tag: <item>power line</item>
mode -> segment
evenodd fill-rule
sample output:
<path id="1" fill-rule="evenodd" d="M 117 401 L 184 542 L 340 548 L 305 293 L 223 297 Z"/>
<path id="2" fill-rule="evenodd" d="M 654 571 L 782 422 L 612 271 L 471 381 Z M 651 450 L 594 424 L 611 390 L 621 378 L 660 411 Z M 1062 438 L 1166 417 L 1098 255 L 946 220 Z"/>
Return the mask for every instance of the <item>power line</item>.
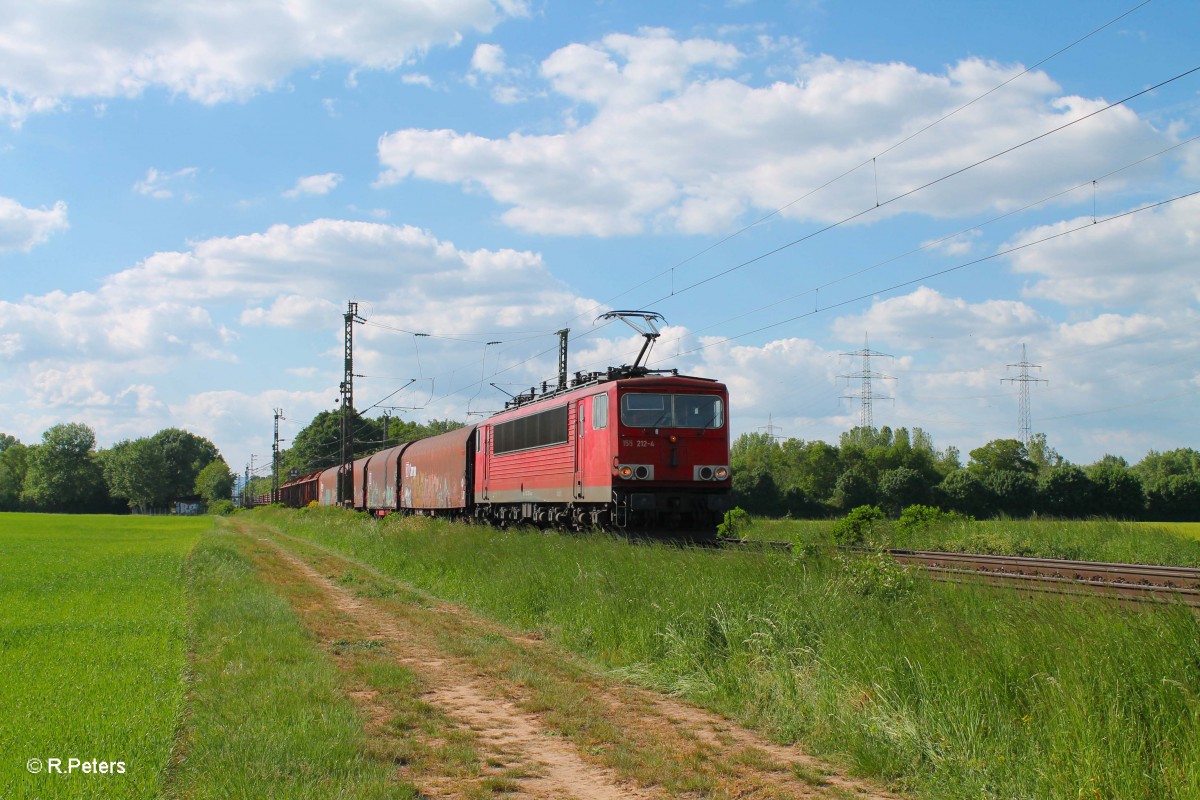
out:
<path id="1" fill-rule="evenodd" d="M 679 289 L 642 305 L 651 306 L 730 274 L 858 219 L 898 201 L 911 196 L 1013 152 L 1130 101 L 1200 71 L 1198 66 L 1091 112 L 984 158 L 943 175 L 818 229 Z"/>
<path id="2" fill-rule="evenodd" d="M 686 355 L 742 338 L 821 313 L 855 303 L 866 299 L 951 273 L 1056 239 L 1175 202 L 1200 195 L 1200 189 L 1119 213 L 1055 233 L 952 266 L 834 303 L 732 336 L 727 337 L 683 351 L 678 355 Z"/>
<path id="3" fill-rule="evenodd" d="M 585 316 L 606 305 L 668 274 L 672 274 L 672 289 L 669 297 L 676 295 L 673 283 L 674 270 L 711 251 L 781 213 L 785 210 L 850 175 L 938 125 L 962 111 L 1027 74 L 1149 4 L 1150 0 L 1143 1 L 1047 56 L 1025 69 L 954 109 L 916 131 L 904 137 L 878 153 L 783 205 L 647 279 L 575 316 L 572 320 Z"/>

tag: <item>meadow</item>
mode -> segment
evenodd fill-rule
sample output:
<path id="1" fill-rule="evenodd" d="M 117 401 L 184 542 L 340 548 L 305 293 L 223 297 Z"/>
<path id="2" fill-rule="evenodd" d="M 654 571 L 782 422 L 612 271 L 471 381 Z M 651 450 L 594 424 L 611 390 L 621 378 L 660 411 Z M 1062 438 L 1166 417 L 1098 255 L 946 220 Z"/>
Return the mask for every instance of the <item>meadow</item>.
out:
<path id="1" fill-rule="evenodd" d="M 338 672 L 283 599 L 263 582 L 245 550 L 249 542 L 205 518 L 0 514 L 0 795 L 4 798 L 90 798 L 411 797 L 416 791 L 393 780 L 391 766 L 371 756 L 360 716 L 341 688 Z M 59 757 L 63 771 L 74 757 L 82 763 L 70 774 L 52 774 L 48 760 Z M 84 775 L 81 764 L 96 759 L 95 770 Z M 39 759 L 41 772 L 28 769 L 30 759 Z"/>
<path id="2" fill-rule="evenodd" d="M 700 702 L 787 741 L 799 741 L 838 764 L 929 798 L 1005 798 L 1151 797 L 1178 800 L 1200 796 L 1200 621 L 1182 607 L 1130 605 L 1104 599 L 1035 596 L 987 587 L 931 583 L 880 556 L 833 555 L 815 544 L 788 554 L 697 550 L 607 538 L 511 531 L 396 517 L 379 522 L 335 510 L 315 509 L 303 512 L 261 511 L 255 514 L 300 539 L 348 556 L 370 568 L 566 646 L 619 676 Z M 1078 538 L 1099 543 L 1117 535 L 1102 527 Z"/>
<path id="3" fill-rule="evenodd" d="M 0 773 L 0 797 L 81 797 L 140 798 L 158 796 L 177 729 L 183 719 L 188 632 L 183 575 L 186 556 L 212 522 L 195 518 L 186 519 L 0 514 Z M 64 771 L 75 757 L 81 764 L 74 774 L 50 774 L 50 758 L 61 758 Z M 82 774 L 82 762 L 110 763 L 108 773 Z M 30 759 L 41 759 L 41 772 L 34 774 L 26 766 Z M 124 773 L 118 772 L 112 762 L 122 762 Z"/>

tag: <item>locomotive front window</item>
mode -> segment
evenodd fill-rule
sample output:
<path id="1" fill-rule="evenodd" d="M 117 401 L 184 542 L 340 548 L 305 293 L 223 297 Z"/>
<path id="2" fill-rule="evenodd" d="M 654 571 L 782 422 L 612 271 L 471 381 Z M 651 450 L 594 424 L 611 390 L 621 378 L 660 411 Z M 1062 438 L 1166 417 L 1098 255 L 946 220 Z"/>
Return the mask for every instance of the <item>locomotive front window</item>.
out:
<path id="1" fill-rule="evenodd" d="M 678 395 L 632 393 L 621 396 L 621 423 L 629 427 L 658 428 L 721 428 L 724 424 L 723 403 L 720 397 L 708 395 Z"/>

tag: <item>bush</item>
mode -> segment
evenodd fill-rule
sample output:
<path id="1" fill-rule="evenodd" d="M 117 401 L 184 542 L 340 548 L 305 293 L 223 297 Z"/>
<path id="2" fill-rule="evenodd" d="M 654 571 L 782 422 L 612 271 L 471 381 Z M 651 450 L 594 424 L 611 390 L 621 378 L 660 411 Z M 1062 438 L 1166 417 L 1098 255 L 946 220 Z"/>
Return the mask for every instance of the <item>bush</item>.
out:
<path id="1" fill-rule="evenodd" d="M 946 524 L 952 524 L 966 522 L 973 522 L 975 518 L 952 511 L 944 511 L 938 507 L 915 504 L 907 507 L 903 510 L 896 524 L 898 531 L 908 534 Z"/>
<path id="2" fill-rule="evenodd" d="M 735 507 L 725 513 L 723 522 L 718 525 L 718 535 L 722 537 L 733 538 L 741 538 L 742 533 L 751 523 L 751 517 L 746 511 L 739 507 Z"/>
<path id="3" fill-rule="evenodd" d="M 888 600 L 898 600 L 912 592 L 914 585 L 914 581 L 907 568 L 884 550 L 877 551 L 865 554 L 838 555 L 836 559 L 843 569 L 846 582 L 852 591 L 863 596 L 873 596 Z"/>
<path id="4" fill-rule="evenodd" d="M 208 513 L 212 515 L 223 516 L 227 516 L 233 514 L 236 508 L 231 500 L 218 500 L 209 504 Z"/>
<path id="5" fill-rule="evenodd" d="M 833 536 L 836 544 L 846 546 L 860 546 L 875 540 L 874 534 L 882 532 L 882 522 L 885 518 L 884 512 L 877 506 L 864 505 L 852 509 L 845 517 L 834 524 L 833 529 Z"/>

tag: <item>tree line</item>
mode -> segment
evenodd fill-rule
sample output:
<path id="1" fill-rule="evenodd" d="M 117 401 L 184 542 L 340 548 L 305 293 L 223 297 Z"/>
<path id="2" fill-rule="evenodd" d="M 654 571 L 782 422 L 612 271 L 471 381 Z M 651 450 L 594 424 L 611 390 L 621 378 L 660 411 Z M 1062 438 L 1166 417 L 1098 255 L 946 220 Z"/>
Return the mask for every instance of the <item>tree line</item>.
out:
<path id="1" fill-rule="evenodd" d="M 174 501 L 201 501 L 209 504 L 230 498 L 234 478 L 215 445 L 207 439 L 178 428 L 166 428 L 149 437 L 121 441 L 107 449 L 97 449 L 95 431 L 84 423 L 63 423 L 44 431 L 41 443 L 25 445 L 11 435 L 0 433 L 0 510 L 78 513 L 118 513 L 129 510 L 144 512 L 166 509 Z"/>
<path id="2" fill-rule="evenodd" d="M 979 517 L 1040 515 L 1160 520 L 1200 520 L 1200 452 L 1190 448 L 1150 452 L 1136 465 L 1112 454 L 1084 467 L 1067 461 L 1038 433 L 1028 444 L 1012 439 L 997 439 L 969 452 L 965 466 L 956 447 L 938 450 L 923 429 L 856 428 L 841 435 L 839 443 L 776 438 L 762 433 L 742 433 L 731 446 L 735 502 L 750 513 L 774 516 L 829 517 L 863 505 L 877 505 L 893 514 L 913 504 L 931 505 Z M 11 435 L 0 433 L 0 511 L 23 510 L 96 513 L 162 509 L 173 501 L 198 500 L 209 504 L 230 498 L 235 478 L 213 442 L 179 428 L 167 428 L 149 437 L 122 441 L 106 449 L 97 449 L 94 430 L 82 423 L 64 423 L 46 430 L 39 444 L 24 445 Z M 281 454 L 281 482 L 293 471 L 302 476 L 340 463 L 341 412 L 321 411 Z M 462 422 L 435 419 L 423 424 L 395 419 L 371 419 L 352 413 L 356 457 L 462 427 Z M 250 494 L 266 494 L 271 488 L 270 474 L 253 479 Z"/>
<path id="3" fill-rule="evenodd" d="M 763 433 L 744 433 L 732 443 L 731 456 L 735 502 L 750 513 L 772 516 L 819 517 L 837 515 L 862 505 L 876 505 L 893 514 L 912 504 L 932 505 L 977 517 L 1045 515 L 1070 518 L 1095 517 L 1173 521 L 1200 520 L 1200 452 L 1190 448 L 1150 452 L 1134 466 L 1121 457 L 1109 455 L 1083 467 L 1069 462 L 1048 444 L 1045 434 L 1037 434 L 1026 444 L 1014 439 L 997 439 L 969 452 L 965 466 L 957 448 L 936 449 L 930 436 L 920 428 L 856 428 L 841 435 L 838 445 L 795 439 L 781 440 Z"/>

